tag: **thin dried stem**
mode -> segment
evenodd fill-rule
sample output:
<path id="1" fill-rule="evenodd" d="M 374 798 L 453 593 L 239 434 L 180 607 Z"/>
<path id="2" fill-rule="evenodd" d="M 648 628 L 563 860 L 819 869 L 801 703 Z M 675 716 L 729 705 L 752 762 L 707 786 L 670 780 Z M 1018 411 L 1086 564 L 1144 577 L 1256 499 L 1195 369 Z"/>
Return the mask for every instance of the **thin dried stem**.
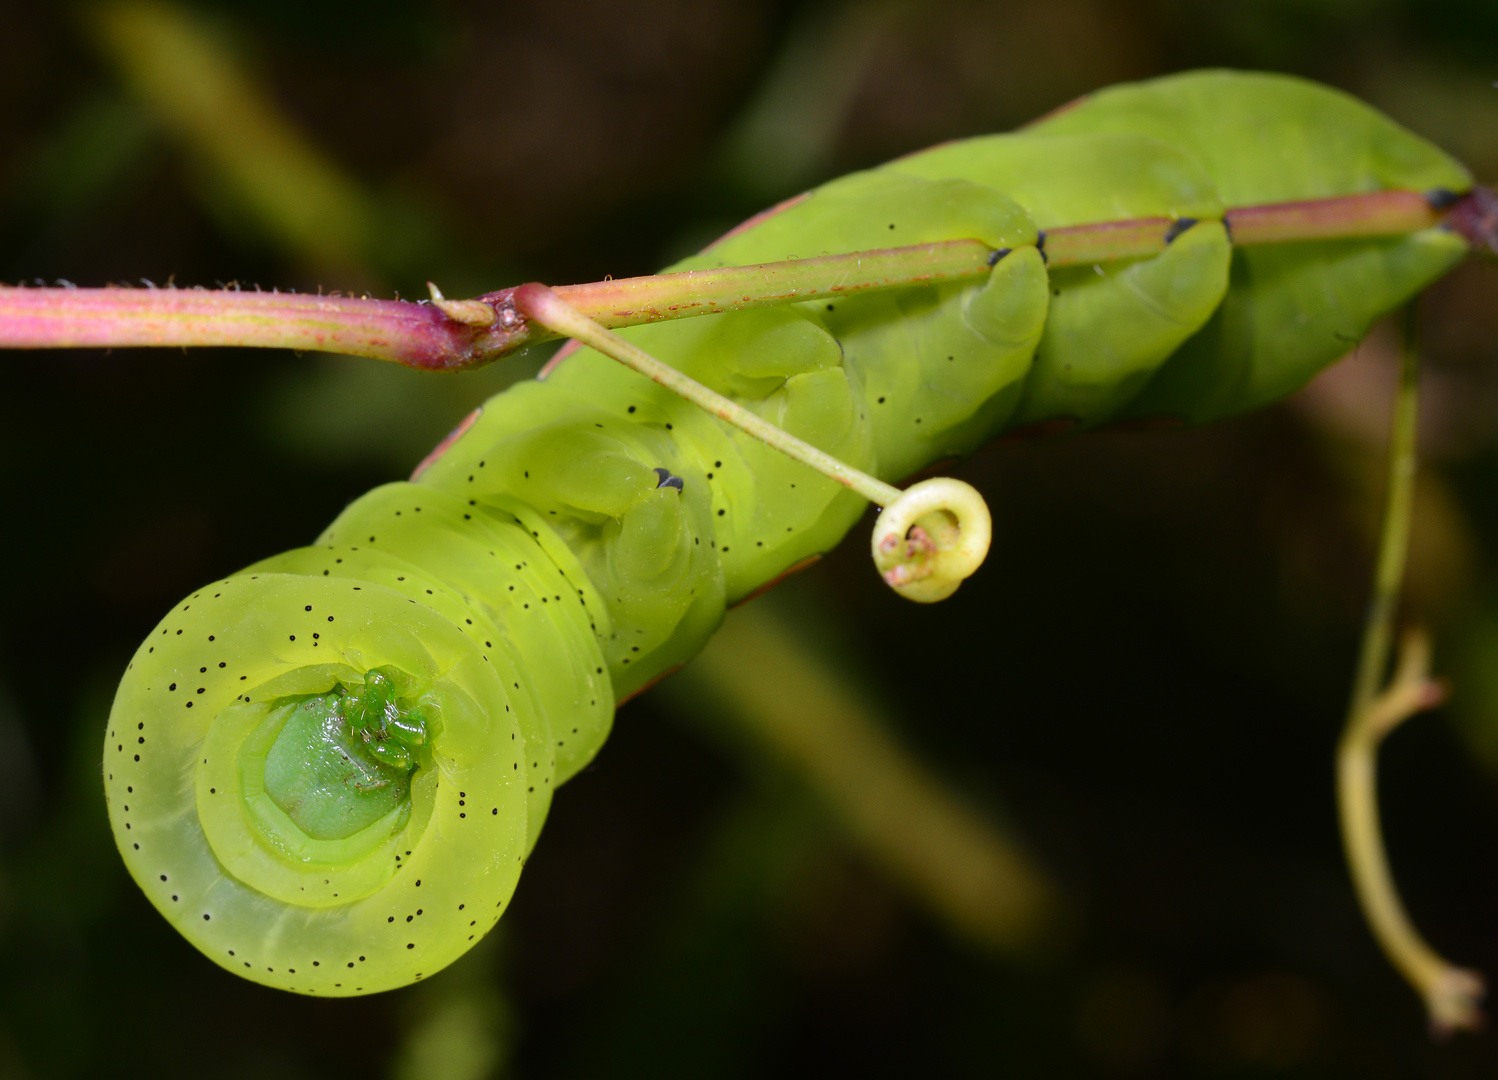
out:
<path id="1" fill-rule="evenodd" d="M 1388 481 L 1374 589 L 1366 621 L 1346 726 L 1338 747 L 1336 762 L 1338 804 L 1345 850 L 1359 902 L 1380 947 L 1424 1000 L 1432 1029 L 1438 1036 L 1479 1027 L 1484 1019 L 1478 1004 L 1485 991 L 1481 975 L 1455 966 L 1437 954 L 1418 934 L 1401 901 L 1386 858 L 1377 803 L 1377 750 L 1384 737 L 1407 718 L 1440 702 L 1444 689 L 1429 677 L 1430 649 L 1427 635 L 1416 629 L 1405 634 L 1395 675 L 1382 691 L 1378 690 L 1387 666 L 1407 551 L 1416 467 L 1416 420 L 1419 369 L 1414 304 L 1406 310 L 1404 350 L 1389 453 Z"/>

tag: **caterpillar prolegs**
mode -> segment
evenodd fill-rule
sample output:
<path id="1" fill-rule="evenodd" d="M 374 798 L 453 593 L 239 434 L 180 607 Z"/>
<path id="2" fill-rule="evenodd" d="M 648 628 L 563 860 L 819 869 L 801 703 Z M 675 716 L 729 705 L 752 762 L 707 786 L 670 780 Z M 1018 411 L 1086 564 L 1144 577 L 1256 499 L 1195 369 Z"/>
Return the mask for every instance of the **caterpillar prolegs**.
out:
<path id="1" fill-rule="evenodd" d="M 132 659 L 111 712 L 104 763 L 111 824 L 132 875 L 167 918 L 217 964 L 266 985 L 325 996 L 375 992 L 426 977 L 462 953 L 501 916 L 557 786 L 590 760 L 607 736 L 615 703 L 692 657 L 732 604 L 838 542 L 863 510 L 859 497 L 586 348 L 491 400 L 409 482 L 385 485 L 351 504 L 313 545 L 272 558 L 196 592 L 170 613 Z M 675 269 L 734 265 L 970 238 L 994 253 L 984 278 L 654 324 L 625 331 L 629 340 L 793 435 L 891 481 L 1023 426 L 1090 428 L 1122 421 L 1209 421 L 1286 395 L 1465 255 L 1468 243 L 1445 228 L 1247 248 L 1234 245 L 1227 208 L 1386 191 L 1465 193 L 1471 177 L 1445 154 L 1346 96 L 1287 77 L 1198 73 L 1104 91 L 1021 132 L 953 143 L 830 183 L 754 220 Z M 1158 218 L 1167 243 L 1156 255 L 1067 267 L 1047 265 L 1068 225 Z"/>

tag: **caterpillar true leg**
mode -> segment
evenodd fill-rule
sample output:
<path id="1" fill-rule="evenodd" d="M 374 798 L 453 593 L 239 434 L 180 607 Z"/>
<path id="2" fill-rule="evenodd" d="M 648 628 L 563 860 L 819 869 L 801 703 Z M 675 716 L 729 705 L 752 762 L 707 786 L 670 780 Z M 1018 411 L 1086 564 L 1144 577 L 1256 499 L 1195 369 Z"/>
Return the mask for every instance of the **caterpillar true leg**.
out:
<path id="1" fill-rule="evenodd" d="M 545 285 L 530 283 L 515 289 L 514 304 L 522 315 L 559 334 L 578 340 L 658 383 L 715 416 L 858 493 L 884 510 L 872 542 L 875 562 L 887 584 L 901 595 L 918 602 L 934 602 L 950 596 L 982 563 L 991 542 L 991 516 L 980 494 L 969 485 L 947 477 L 920 482 L 904 492 L 826 453 L 783 430 L 646 353 L 572 307 Z"/>

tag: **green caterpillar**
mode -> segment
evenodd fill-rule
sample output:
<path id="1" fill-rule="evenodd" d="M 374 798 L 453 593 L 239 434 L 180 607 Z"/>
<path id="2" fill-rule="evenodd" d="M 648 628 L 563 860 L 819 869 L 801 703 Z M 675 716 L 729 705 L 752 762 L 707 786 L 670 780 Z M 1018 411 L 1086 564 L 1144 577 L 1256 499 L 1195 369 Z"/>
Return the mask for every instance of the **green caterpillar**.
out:
<path id="1" fill-rule="evenodd" d="M 274 557 L 192 594 L 154 630 L 126 670 L 109 723 L 103 763 L 111 824 L 130 871 L 156 907 L 215 963 L 263 984 L 309 994 L 346 995 L 389 989 L 429 976 L 460 955 L 501 917 L 557 787 L 587 763 L 607 737 L 615 704 L 693 656 L 731 605 L 838 542 L 864 509 L 858 497 L 587 349 L 487 402 L 407 482 L 384 485 L 350 505 L 312 546 Z M 1198 424 L 1267 403 L 1299 387 L 1389 312 L 1462 260 L 1468 244 L 1447 230 L 1234 250 L 1224 207 L 1388 190 L 1467 192 L 1472 178 L 1451 158 L 1345 95 L 1289 78 L 1213 72 L 1106 90 L 1021 132 L 953 143 L 833 182 L 749 223 L 676 269 L 742 264 L 971 237 L 996 251 L 987 279 L 635 327 L 627 338 L 820 449 L 889 480 L 1023 426 L 1174 419 Z M 1161 255 L 1108 265 L 1047 268 L 1045 229 L 1154 215 L 1177 222 Z"/>

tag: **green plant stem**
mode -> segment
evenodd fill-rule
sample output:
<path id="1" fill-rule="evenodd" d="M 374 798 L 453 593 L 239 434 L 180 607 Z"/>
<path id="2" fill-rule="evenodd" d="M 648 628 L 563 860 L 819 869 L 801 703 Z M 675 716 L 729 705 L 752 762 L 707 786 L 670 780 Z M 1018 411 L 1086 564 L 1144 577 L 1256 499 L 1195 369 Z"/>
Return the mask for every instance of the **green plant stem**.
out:
<path id="1" fill-rule="evenodd" d="M 1416 433 L 1419 365 L 1415 303 L 1404 312 L 1404 347 L 1389 450 L 1387 487 L 1373 591 L 1365 624 L 1345 729 L 1338 746 L 1336 764 L 1338 804 L 1345 851 L 1358 899 L 1371 929 L 1387 957 L 1423 998 L 1433 1030 L 1439 1034 L 1480 1026 L 1483 1017 L 1476 1003 L 1484 991 L 1481 976 L 1448 963 L 1424 942 L 1403 907 L 1388 864 L 1377 803 L 1377 752 L 1382 739 L 1405 719 L 1439 702 L 1442 689 L 1428 677 L 1429 649 L 1423 633 L 1408 636 L 1396 675 L 1381 692 L 1390 652 L 1408 546 L 1417 460 Z"/>
<path id="2" fill-rule="evenodd" d="M 1419 365 L 1416 305 L 1412 303 L 1402 313 L 1403 350 L 1391 430 L 1385 499 L 1373 589 L 1365 624 L 1349 712 L 1353 716 L 1365 713 L 1377 694 L 1387 667 L 1406 561 L 1413 506 L 1414 482 L 1418 466 L 1417 433 Z"/>
<path id="3" fill-rule="evenodd" d="M 554 288 L 559 296 L 606 327 L 615 328 L 638 323 L 819 299 L 843 298 L 865 292 L 947 282 L 985 276 L 995 261 L 995 249 L 977 240 L 963 239 L 770 263 L 618 279 Z"/>
<path id="4" fill-rule="evenodd" d="M 554 332 L 577 340 L 612 358 L 726 422 L 847 487 L 876 505 L 886 507 L 901 496 L 901 490 L 853 467 L 777 427 L 762 418 L 658 360 L 575 309 L 544 285 L 532 283 L 518 287 L 513 294 L 516 308 L 525 318 L 535 320 Z"/>

